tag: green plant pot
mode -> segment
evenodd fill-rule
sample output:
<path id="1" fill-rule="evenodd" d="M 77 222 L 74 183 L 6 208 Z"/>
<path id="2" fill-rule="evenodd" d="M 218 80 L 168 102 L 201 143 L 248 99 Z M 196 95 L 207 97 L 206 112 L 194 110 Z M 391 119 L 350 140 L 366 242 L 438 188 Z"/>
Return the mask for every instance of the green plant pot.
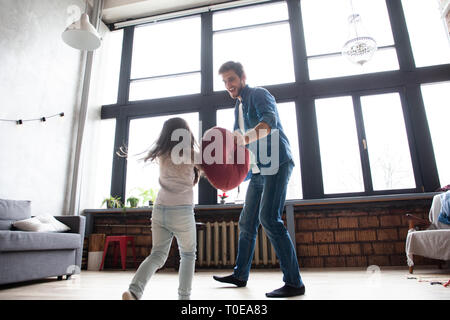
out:
<path id="1" fill-rule="evenodd" d="M 106 203 L 108 209 L 115 208 L 115 203 L 112 201 L 111 200 L 107 200 Z"/>
<path id="2" fill-rule="evenodd" d="M 128 199 L 128 203 L 130 204 L 130 207 L 135 208 L 136 208 L 139 202 L 139 199 Z"/>

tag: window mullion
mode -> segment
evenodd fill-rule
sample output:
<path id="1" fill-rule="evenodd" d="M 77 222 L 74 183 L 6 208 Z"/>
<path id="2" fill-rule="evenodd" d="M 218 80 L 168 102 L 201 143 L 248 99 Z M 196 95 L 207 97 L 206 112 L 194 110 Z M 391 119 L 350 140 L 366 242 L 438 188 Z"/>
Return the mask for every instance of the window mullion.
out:
<path id="1" fill-rule="evenodd" d="M 135 26 L 124 28 L 123 45 L 120 70 L 119 81 L 118 98 L 117 103 L 120 105 L 124 105 L 128 103 L 129 99 L 130 80 L 132 57 L 133 49 L 134 31 L 134 27 Z"/>
<path id="2" fill-rule="evenodd" d="M 417 155 L 418 167 L 414 166 L 414 170 L 420 170 L 421 181 L 417 181 L 417 175 L 415 181 L 423 184 L 418 186 L 425 192 L 431 192 L 439 188 L 439 178 L 434 153 L 431 136 L 429 128 L 424 104 L 419 84 L 416 85 L 410 85 L 406 86 L 406 102 L 408 106 L 408 111 L 411 122 L 410 132 L 408 132 L 408 137 L 411 132 L 415 140 L 415 149 L 418 150 Z"/>
<path id="3" fill-rule="evenodd" d="M 413 167 L 414 177 L 416 184 L 417 191 L 421 191 L 424 192 L 425 190 L 418 158 L 415 137 L 411 123 L 411 117 L 407 102 L 406 95 L 406 90 L 401 90 L 403 91 L 399 92 L 401 101 L 403 114 L 405 122 L 405 129 L 407 133 L 407 137 L 411 156 L 412 165 Z"/>
<path id="4" fill-rule="evenodd" d="M 201 14 L 201 93 L 204 97 L 213 93 L 213 44 L 212 17 L 212 12 L 206 12 Z M 200 108 L 199 117 L 201 128 L 199 133 L 201 138 L 206 130 L 216 125 L 216 111 L 212 109 L 212 106 L 208 105 L 204 105 Z M 211 186 L 211 184 L 204 179 L 200 179 L 199 184 L 199 204 L 213 204 L 217 203 L 217 190 Z"/>
<path id="5" fill-rule="evenodd" d="M 309 76 L 307 60 L 306 47 L 304 32 L 302 21 L 300 1 L 297 0 L 291 1 L 287 1 L 289 17 L 290 25 L 291 39 L 293 54 L 293 61 L 294 65 L 295 77 L 297 82 L 303 83 L 309 80 Z"/>
<path id="6" fill-rule="evenodd" d="M 386 0 L 386 4 L 388 12 L 394 39 L 397 55 L 399 62 L 400 70 L 405 71 L 411 71 L 415 69 L 415 64 L 413 54 L 406 23 L 405 17 L 402 6 L 401 1 L 397 0 Z"/>
<path id="7" fill-rule="evenodd" d="M 315 109 L 315 104 L 313 98 L 302 97 L 296 101 L 298 113 L 297 117 L 299 137 L 299 142 L 301 162 L 302 181 L 303 199 L 315 199 L 324 197 L 323 177 L 321 163 L 321 157 L 319 145 L 318 129 L 317 120 Z"/>
<path id="8" fill-rule="evenodd" d="M 116 120 L 115 143 L 114 142 L 113 159 L 112 171 L 111 180 L 111 196 L 120 197 L 123 202 L 125 200 L 126 180 L 127 166 L 127 162 L 126 158 L 118 156 L 117 151 L 123 146 L 128 147 L 129 127 L 129 118 L 122 113 Z"/>
<path id="9" fill-rule="evenodd" d="M 126 174 L 126 158 L 120 157 L 115 153 L 123 145 L 127 146 L 129 133 L 129 119 L 121 110 L 119 114 L 116 118 L 116 123 L 115 140 L 113 152 L 113 159 L 111 179 L 111 196 L 120 197 L 124 201 L 125 194 Z M 117 104 L 120 105 L 128 104 L 130 80 L 134 33 L 134 26 L 124 28 L 121 62 L 119 80 L 118 97 Z"/>
<path id="10" fill-rule="evenodd" d="M 213 43 L 212 20 L 212 12 L 206 12 L 201 15 L 201 93 L 204 95 L 210 95 L 213 91 Z"/>
<path id="11" fill-rule="evenodd" d="M 360 154 L 364 184 L 365 193 L 369 194 L 373 193 L 373 186 L 368 153 L 368 148 L 367 141 L 365 133 L 363 117 L 362 118 L 361 101 L 359 95 L 353 95 L 352 97 L 355 117 L 355 121 L 357 129 L 358 142 Z"/>

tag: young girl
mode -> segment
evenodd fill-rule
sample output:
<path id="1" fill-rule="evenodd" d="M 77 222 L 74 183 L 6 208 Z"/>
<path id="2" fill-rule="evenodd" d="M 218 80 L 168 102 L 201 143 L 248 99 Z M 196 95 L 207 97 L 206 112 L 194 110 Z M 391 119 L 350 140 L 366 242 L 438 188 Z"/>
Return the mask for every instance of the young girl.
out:
<path id="1" fill-rule="evenodd" d="M 152 213 L 152 252 L 141 264 L 132 280 L 128 290 L 123 293 L 122 298 L 128 300 L 140 299 L 147 283 L 153 274 L 164 265 L 167 259 L 173 237 L 176 236 L 181 258 L 179 273 L 179 282 L 178 295 L 179 299 L 186 300 L 190 298 L 192 279 L 194 274 L 196 254 L 196 228 L 193 207 L 193 187 L 199 180 L 199 171 L 194 164 L 195 151 L 193 147 L 197 146 L 195 139 L 186 121 L 181 118 L 171 118 L 165 122 L 159 137 L 143 160 L 158 161 L 160 169 L 159 181 L 161 188 L 157 196 Z"/>

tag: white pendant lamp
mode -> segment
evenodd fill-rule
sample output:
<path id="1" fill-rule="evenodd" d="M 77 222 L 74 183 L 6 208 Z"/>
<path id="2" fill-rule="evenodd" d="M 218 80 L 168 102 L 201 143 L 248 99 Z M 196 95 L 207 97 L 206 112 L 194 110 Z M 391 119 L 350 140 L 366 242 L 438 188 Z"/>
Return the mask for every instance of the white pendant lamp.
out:
<path id="1" fill-rule="evenodd" d="M 97 31 L 94 27 L 90 22 L 89 17 L 86 13 L 83 13 L 78 21 L 74 22 L 66 28 L 66 29 L 62 34 L 62 38 L 65 43 L 72 47 L 76 49 L 83 50 L 92 51 L 100 47 L 101 43 L 100 37 Z"/>

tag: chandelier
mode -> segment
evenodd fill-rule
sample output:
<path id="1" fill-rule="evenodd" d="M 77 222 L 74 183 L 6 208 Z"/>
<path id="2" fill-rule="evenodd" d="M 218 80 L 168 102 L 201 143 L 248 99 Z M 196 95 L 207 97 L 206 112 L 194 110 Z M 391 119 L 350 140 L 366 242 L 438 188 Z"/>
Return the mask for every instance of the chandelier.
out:
<path id="1" fill-rule="evenodd" d="M 361 22 L 361 18 L 359 14 L 353 13 L 348 17 L 349 29 L 349 36 L 342 49 L 342 55 L 347 58 L 351 62 L 362 66 L 371 59 L 377 49 L 377 44 L 374 38 L 370 37 L 366 32 Z"/>

